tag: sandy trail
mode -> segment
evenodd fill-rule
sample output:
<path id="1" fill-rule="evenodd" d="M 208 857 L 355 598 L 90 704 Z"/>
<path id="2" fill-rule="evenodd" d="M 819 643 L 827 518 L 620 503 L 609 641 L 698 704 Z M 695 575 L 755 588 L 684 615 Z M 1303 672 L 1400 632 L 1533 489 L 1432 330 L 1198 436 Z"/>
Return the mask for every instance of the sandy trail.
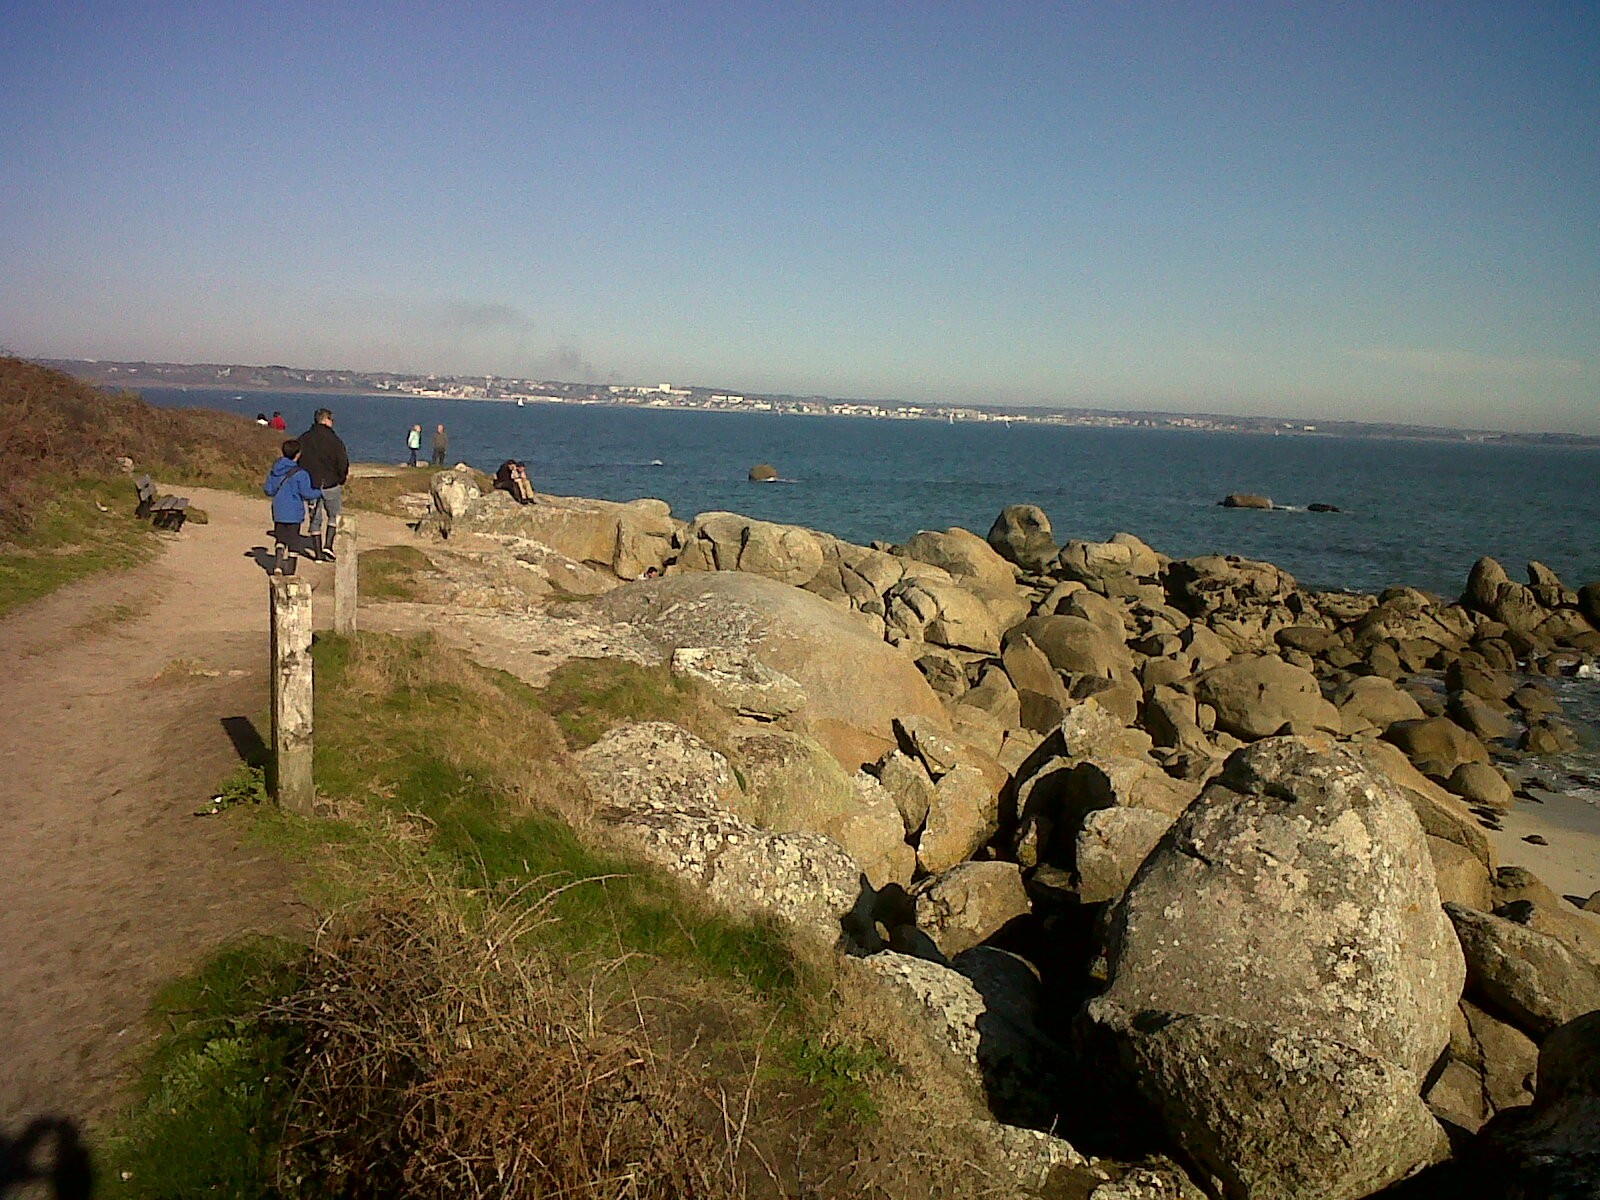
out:
<path id="1" fill-rule="evenodd" d="M 189 493 L 212 520 L 168 537 L 159 559 L 134 571 L 93 578 L 45 598 L 0 622 L 0 659 L 8 665 L 0 701 L 0 1056 L 0 1130 L 40 1114 L 68 1117 L 95 1131 L 115 1103 L 155 988 L 227 940 L 244 932 L 294 929 L 307 921 L 282 863 L 241 843 L 242 813 L 203 818 L 192 815 L 239 763 L 242 743 L 267 732 L 267 577 L 249 550 L 265 545 L 269 519 L 265 501 L 194 488 Z M 379 545 L 412 537 L 400 521 L 360 514 L 363 545 Z M 319 622 L 331 615 L 332 566 L 300 564 L 314 585 Z"/>

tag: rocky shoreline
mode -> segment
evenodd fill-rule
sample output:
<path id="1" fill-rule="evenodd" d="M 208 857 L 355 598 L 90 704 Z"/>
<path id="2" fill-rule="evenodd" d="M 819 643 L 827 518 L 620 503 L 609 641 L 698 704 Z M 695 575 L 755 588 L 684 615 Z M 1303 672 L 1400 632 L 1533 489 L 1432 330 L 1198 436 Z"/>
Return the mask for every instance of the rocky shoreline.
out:
<path id="1" fill-rule="evenodd" d="M 1218 555 L 1172 561 L 1133 536 L 1058 544 L 1041 509 L 1007 507 L 984 537 L 958 528 L 871 547 L 725 512 L 678 521 L 659 500 L 620 504 L 545 496 L 524 507 L 461 467 L 438 474 L 418 533 L 453 551 L 475 545 L 518 579 L 514 604 L 566 599 L 555 619 L 623 630 L 635 650 L 698 682 L 737 718 L 727 744 L 715 748 L 670 724 L 625 725 L 577 756 L 600 826 L 736 912 L 775 914 L 835 946 L 911 1030 L 928 1037 L 965 1072 L 1014 1162 L 1023 1194 L 1349 1198 L 1378 1195 L 1600 1196 L 1600 895 L 1559 895 L 1526 868 L 1503 865 L 1501 849 L 1543 761 L 1577 745 L 1547 679 L 1600 657 L 1600 582 L 1573 589 L 1535 562 L 1524 585 L 1482 558 L 1454 601 L 1399 587 L 1375 596 L 1311 591 L 1271 564 Z"/>

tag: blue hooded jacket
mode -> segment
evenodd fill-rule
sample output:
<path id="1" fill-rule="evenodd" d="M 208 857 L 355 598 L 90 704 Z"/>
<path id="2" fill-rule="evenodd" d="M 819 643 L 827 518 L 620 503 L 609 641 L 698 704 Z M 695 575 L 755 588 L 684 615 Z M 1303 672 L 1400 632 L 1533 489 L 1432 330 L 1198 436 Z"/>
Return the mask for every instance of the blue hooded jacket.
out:
<path id="1" fill-rule="evenodd" d="M 320 499 L 321 491 L 312 485 L 310 475 L 293 459 L 281 456 L 273 465 L 263 486 L 264 493 L 272 498 L 272 515 L 275 522 L 298 524 L 304 519 L 306 501 Z"/>

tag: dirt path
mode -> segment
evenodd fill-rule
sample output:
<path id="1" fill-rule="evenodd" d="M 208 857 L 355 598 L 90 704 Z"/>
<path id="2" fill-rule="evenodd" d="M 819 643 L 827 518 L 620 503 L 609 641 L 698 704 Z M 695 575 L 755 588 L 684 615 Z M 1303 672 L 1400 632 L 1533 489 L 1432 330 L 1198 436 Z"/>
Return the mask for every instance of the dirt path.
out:
<path id="1" fill-rule="evenodd" d="M 201 818 L 192 815 L 240 761 L 240 744 L 264 732 L 268 701 L 266 575 L 249 551 L 264 544 L 268 513 L 264 501 L 196 489 L 190 493 L 212 520 L 169 538 L 158 560 L 132 572 L 90 579 L 0 620 L 0 658 L 6 665 L 0 733 L 0 1130 L 37 1115 L 68 1116 L 94 1131 L 114 1103 L 155 988 L 223 942 L 243 932 L 290 929 L 306 922 L 282 863 L 241 844 L 238 814 Z M 363 545 L 380 545 L 411 537 L 401 521 L 361 514 Z M 319 625 L 331 614 L 332 566 L 300 564 L 315 586 Z"/>

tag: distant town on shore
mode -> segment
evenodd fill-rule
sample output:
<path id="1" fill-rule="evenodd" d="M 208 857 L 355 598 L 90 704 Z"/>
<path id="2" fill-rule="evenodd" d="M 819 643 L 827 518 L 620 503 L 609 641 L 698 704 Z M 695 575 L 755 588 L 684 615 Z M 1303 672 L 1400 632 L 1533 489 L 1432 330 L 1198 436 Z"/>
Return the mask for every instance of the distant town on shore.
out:
<path id="1" fill-rule="evenodd" d="M 713 411 L 849 416 L 885 419 L 1184 430 L 1278 435 L 1357 437 L 1600 447 L 1600 437 L 1576 434 L 1511 432 L 1386 423 L 1035 405 L 960 405 L 839 399 L 824 396 L 760 395 L 702 386 L 565 382 L 486 375 L 433 375 L 248 365 L 57 359 L 31 360 L 102 385 L 132 389 L 143 387 L 248 392 L 353 394 L 487 402 L 577 404 Z"/>

